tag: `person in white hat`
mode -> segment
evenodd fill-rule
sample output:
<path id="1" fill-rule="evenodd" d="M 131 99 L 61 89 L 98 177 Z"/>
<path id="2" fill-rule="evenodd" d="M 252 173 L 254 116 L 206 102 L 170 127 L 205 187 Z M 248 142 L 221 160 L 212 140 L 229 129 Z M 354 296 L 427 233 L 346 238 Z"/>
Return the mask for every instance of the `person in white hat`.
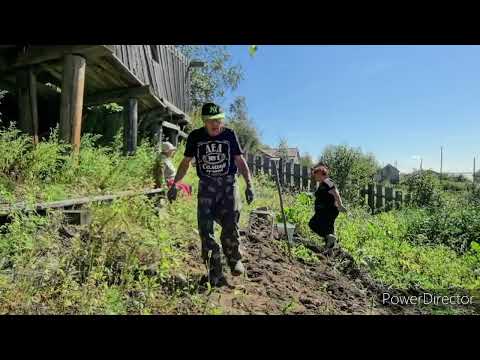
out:
<path id="1" fill-rule="evenodd" d="M 162 172 L 164 174 L 156 173 L 156 177 L 162 176 L 169 187 L 171 187 L 174 181 L 177 172 L 172 160 L 175 153 L 177 149 L 174 145 L 169 142 L 163 142 L 161 146 L 161 154 Z M 191 196 L 191 186 L 182 182 L 176 182 L 176 188 L 186 194 Z M 160 179 L 156 179 L 158 187 L 159 180 Z"/>

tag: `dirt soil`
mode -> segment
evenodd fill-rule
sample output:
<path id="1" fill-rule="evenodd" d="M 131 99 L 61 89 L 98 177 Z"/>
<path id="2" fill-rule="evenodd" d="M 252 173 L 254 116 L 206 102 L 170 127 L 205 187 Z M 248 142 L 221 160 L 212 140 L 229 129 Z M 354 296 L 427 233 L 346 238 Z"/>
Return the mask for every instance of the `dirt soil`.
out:
<path id="1" fill-rule="evenodd" d="M 317 255 L 321 260 L 314 264 L 307 264 L 297 259 L 289 259 L 273 240 L 243 237 L 241 248 L 244 264 L 247 271 L 246 276 L 233 277 L 226 266 L 225 270 L 228 286 L 209 290 L 201 286 L 196 287 L 194 292 L 203 298 L 205 304 L 203 313 L 209 313 L 206 309 L 217 309 L 220 314 L 385 314 L 413 314 L 414 310 L 401 307 L 383 306 L 381 300 L 382 287 L 370 279 L 366 273 L 358 269 L 351 257 L 340 249 L 336 249 L 331 256 Z M 199 245 L 192 244 L 189 250 L 190 255 L 187 261 L 186 282 L 199 284 L 205 269 L 201 262 Z M 184 297 L 177 310 L 181 313 L 196 313 L 200 312 L 197 306 L 194 310 L 188 296 Z"/>

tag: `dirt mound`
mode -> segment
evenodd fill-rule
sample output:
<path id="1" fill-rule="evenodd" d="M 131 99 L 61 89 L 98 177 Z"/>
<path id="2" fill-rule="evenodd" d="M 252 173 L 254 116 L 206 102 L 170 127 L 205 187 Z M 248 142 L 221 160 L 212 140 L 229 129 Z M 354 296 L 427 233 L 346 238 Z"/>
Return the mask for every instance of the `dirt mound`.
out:
<path id="1" fill-rule="evenodd" d="M 350 255 L 337 248 L 331 257 L 318 254 L 320 261 L 316 263 L 307 263 L 287 257 L 273 240 L 243 237 L 241 248 L 244 264 L 247 270 L 246 276 L 234 277 L 227 273 L 228 286 L 208 291 L 199 286 L 195 289 L 211 307 L 219 308 L 223 314 L 398 314 L 405 313 L 406 309 L 383 306 L 379 301 L 382 287 L 370 279 L 366 273 L 357 268 Z M 191 258 L 187 261 L 191 267 L 189 278 L 198 283 L 205 270 L 201 263 L 199 246 L 191 245 Z M 189 306 L 185 302 L 181 306 Z"/>

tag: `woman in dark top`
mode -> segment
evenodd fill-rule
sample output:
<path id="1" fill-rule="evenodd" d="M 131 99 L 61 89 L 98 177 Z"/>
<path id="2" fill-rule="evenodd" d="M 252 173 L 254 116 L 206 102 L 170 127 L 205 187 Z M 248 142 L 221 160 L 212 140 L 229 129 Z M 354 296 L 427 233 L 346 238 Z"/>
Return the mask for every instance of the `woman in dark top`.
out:
<path id="1" fill-rule="evenodd" d="M 328 177 L 329 171 L 328 167 L 324 164 L 320 163 L 312 169 L 313 176 L 319 185 L 315 193 L 315 213 L 309 223 L 310 228 L 318 235 L 325 238 L 327 251 L 333 249 L 336 244 L 336 240 L 334 228 L 335 221 L 340 211 L 346 211 L 342 203 L 342 200 L 338 191 L 333 181 Z"/>

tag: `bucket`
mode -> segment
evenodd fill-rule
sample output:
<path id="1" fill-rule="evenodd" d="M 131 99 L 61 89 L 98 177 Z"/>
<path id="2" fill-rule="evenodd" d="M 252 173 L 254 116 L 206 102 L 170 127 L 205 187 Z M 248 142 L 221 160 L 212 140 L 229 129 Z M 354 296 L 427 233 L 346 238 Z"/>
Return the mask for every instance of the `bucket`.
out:
<path id="1" fill-rule="evenodd" d="M 286 227 L 287 225 L 287 238 L 290 243 L 293 243 L 293 237 L 295 230 L 296 226 L 293 224 L 287 222 Z M 281 237 L 284 237 L 285 235 L 285 228 L 283 223 L 277 223 L 276 225 L 278 233 Z"/>

